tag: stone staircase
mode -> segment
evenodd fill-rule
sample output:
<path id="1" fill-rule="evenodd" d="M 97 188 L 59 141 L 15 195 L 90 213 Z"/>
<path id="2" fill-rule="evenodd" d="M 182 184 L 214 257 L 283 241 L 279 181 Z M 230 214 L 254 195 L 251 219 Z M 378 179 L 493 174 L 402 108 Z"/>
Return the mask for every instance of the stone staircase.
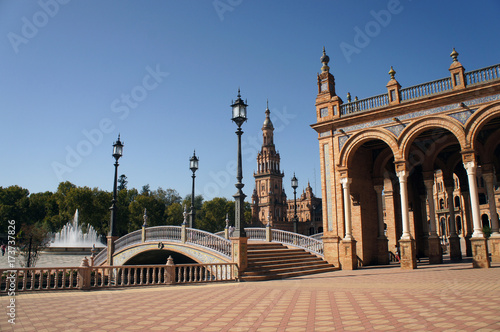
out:
<path id="1" fill-rule="evenodd" d="M 287 278 L 318 273 L 334 271 L 339 269 L 320 258 L 302 249 L 291 249 L 279 243 L 248 243 L 247 251 L 248 259 L 248 266 L 245 272 L 239 277 L 243 281 L 255 281 Z"/>

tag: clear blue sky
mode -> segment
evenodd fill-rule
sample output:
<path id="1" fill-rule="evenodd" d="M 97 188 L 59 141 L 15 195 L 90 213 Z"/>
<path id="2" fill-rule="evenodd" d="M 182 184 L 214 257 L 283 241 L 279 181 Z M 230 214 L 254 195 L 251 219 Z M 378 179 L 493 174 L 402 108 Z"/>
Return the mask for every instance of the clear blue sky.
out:
<path id="1" fill-rule="evenodd" d="M 320 173 L 317 134 L 308 126 L 315 122 L 316 73 L 320 71 L 322 47 L 326 47 L 338 94 L 344 99 L 348 91 L 361 99 L 386 92 L 390 65 L 397 71 L 396 77 L 403 87 L 447 77 L 452 46 L 460 53 L 459 59 L 468 71 L 499 63 L 500 57 L 500 1 L 325 1 L 261 1 L 251 0 L 181 1 L 95 1 L 67 0 L 13 1 L 1 0 L 0 5 L 0 127 L 0 186 L 21 185 L 32 192 L 55 191 L 60 180 L 111 191 L 113 176 L 112 145 L 120 132 L 125 145 L 118 174 L 127 174 L 129 187 L 174 188 L 184 197 L 191 189 L 189 159 L 195 149 L 200 158 L 200 167 L 196 175 L 196 192 L 208 199 L 218 196 L 230 198 L 235 193 L 236 127 L 230 120 L 230 105 L 240 86 L 242 97 L 248 101 L 248 122 L 243 125 L 243 148 L 244 192 L 250 197 L 254 187 L 253 172 L 256 168 L 256 154 L 261 141 L 261 130 L 267 98 L 275 127 L 275 144 L 281 155 L 281 168 L 285 171 L 284 187 L 291 198 L 290 178 L 295 171 L 301 189 L 309 182 L 320 196 Z M 363 39 L 359 31 L 369 35 Z"/>

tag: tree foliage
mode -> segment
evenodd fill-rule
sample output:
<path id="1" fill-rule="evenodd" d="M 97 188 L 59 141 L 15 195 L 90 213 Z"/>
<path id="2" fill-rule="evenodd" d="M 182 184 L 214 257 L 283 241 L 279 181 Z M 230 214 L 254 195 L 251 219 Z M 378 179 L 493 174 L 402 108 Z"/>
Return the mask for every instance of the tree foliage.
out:
<path id="1" fill-rule="evenodd" d="M 100 235 L 106 236 L 109 230 L 110 210 L 112 197 L 112 193 L 98 188 L 78 187 L 67 181 L 59 184 L 56 192 L 51 191 L 30 194 L 29 190 L 18 186 L 0 187 L 0 240 L 6 241 L 7 222 L 15 219 L 18 233 L 22 226 L 28 227 L 23 234 L 30 232 L 40 233 L 44 231 L 47 233 L 59 231 L 64 225 L 72 219 L 77 208 L 79 212 L 79 221 L 85 231 L 87 224 L 92 226 Z M 143 221 L 144 208 L 147 210 L 148 226 L 169 225 L 182 225 L 184 208 L 190 213 L 191 201 L 191 195 L 187 195 L 184 200 L 175 189 L 164 189 L 160 187 L 152 191 L 148 185 L 143 186 L 140 192 L 134 188 L 128 190 L 125 186 L 117 192 L 117 233 L 121 236 L 141 228 Z M 230 225 L 234 225 L 234 202 L 220 197 L 205 202 L 202 195 L 196 195 L 195 200 L 196 219 L 195 227 L 211 232 L 224 230 L 227 213 Z M 245 220 L 250 220 L 251 212 L 249 203 L 245 203 Z"/>

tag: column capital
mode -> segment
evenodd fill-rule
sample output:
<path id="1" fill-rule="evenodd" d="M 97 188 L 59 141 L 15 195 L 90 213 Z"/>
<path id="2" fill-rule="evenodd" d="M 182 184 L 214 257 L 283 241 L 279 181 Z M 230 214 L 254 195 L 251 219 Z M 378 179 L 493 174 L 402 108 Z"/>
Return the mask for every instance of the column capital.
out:
<path id="1" fill-rule="evenodd" d="M 374 185 L 374 190 L 378 193 L 376 194 L 381 194 L 384 188 L 384 187 L 383 183 L 382 185 Z"/>
<path id="2" fill-rule="evenodd" d="M 427 190 L 433 190 L 434 183 L 434 179 L 424 179 L 424 181 L 423 181 L 425 186 Z"/>
<path id="3" fill-rule="evenodd" d="M 474 175 L 476 174 L 477 166 L 476 162 L 473 160 L 471 160 L 463 163 L 468 175 Z"/>
<path id="4" fill-rule="evenodd" d="M 352 178 L 344 177 L 345 178 L 341 178 L 340 181 L 343 187 L 344 188 L 352 183 Z"/>
<path id="5" fill-rule="evenodd" d="M 406 180 L 408 176 L 408 172 L 405 170 L 400 170 L 396 172 L 396 174 L 400 181 L 406 181 Z"/>
<path id="6" fill-rule="evenodd" d="M 485 180 L 488 185 L 491 184 L 493 184 L 495 177 L 494 173 L 492 172 L 485 173 L 483 169 L 483 171 L 482 176 L 484 180 Z"/>

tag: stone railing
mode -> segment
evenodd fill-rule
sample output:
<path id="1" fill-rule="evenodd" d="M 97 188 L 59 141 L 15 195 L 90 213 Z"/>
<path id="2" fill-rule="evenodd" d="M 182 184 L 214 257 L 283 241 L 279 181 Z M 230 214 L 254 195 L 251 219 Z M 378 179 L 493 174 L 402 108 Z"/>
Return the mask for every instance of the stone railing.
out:
<path id="1" fill-rule="evenodd" d="M 413 86 L 406 88 L 400 90 L 401 101 L 405 101 L 414 100 L 422 97 L 444 92 L 452 89 L 451 78 L 448 77 L 430 82 Z"/>
<path id="2" fill-rule="evenodd" d="M 229 258 L 231 257 L 231 242 L 227 239 L 221 237 L 208 232 L 197 229 L 187 229 L 186 242 L 197 245 L 202 247 L 211 249 Z"/>
<path id="3" fill-rule="evenodd" d="M 322 232 L 323 233 L 318 233 L 310 236 L 310 237 L 321 241 L 324 233 Z"/>
<path id="4" fill-rule="evenodd" d="M 182 226 L 157 226 L 145 228 L 146 232 L 146 241 L 157 241 L 164 240 L 177 241 L 181 241 L 182 237 Z"/>
<path id="5" fill-rule="evenodd" d="M 266 240 L 266 228 L 255 228 L 251 227 L 253 228 L 245 228 L 245 231 L 248 238 L 252 240 Z"/>
<path id="6" fill-rule="evenodd" d="M 272 241 L 287 244 L 304 249 L 308 251 L 322 256 L 324 255 L 323 248 L 323 242 L 319 240 L 301 234 L 274 229 L 272 231 Z"/>
<path id="7" fill-rule="evenodd" d="M 115 251 L 119 251 L 123 248 L 139 243 L 141 243 L 141 237 L 142 233 L 141 230 L 137 230 L 133 232 L 132 232 L 121 237 L 115 241 Z"/>
<path id="8" fill-rule="evenodd" d="M 465 74 L 465 79 L 466 85 L 473 85 L 493 80 L 500 78 L 500 64 L 492 66 L 472 71 Z"/>
<path id="9" fill-rule="evenodd" d="M 120 238 L 115 241 L 115 253 L 127 247 L 145 242 L 156 242 L 165 241 L 172 242 L 187 243 L 217 252 L 227 258 L 231 258 L 231 244 L 229 240 L 211 233 L 196 229 L 188 228 L 184 226 L 156 226 L 134 231 Z M 107 248 L 104 248 L 94 259 L 94 265 L 101 265 L 107 260 Z M 143 236 L 143 231 L 145 235 Z"/>
<path id="10" fill-rule="evenodd" d="M 364 111 L 381 107 L 389 105 L 389 100 L 387 94 L 382 94 L 377 96 L 355 101 L 340 105 L 340 114 L 341 116 Z"/>
<path id="11" fill-rule="evenodd" d="M 89 266 L 54 268 L 19 268 L 14 270 L 0 269 L 0 292 L 14 295 L 18 292 L 52 290 L 77 289 L 85 290 L 102 288 L 182 284 L 233 281 L 238 279 L 238 271 L 236 263 L 190 264 L 183 264 L 175 265 L 170 257 L 167 265 L 103 266 Z"/>
<path id="12" fill-rule="evenodd" d="M 451 76 L 433 81 L 409 87 L 399 90 L 400 98 L 400 102 L 406 102 L 416 100 L 420 98 L 442 93 L 453 90 Z M 388 93 L 360 100 L 350 102 L 340 105 L 340 115 L 342 116 L 374 109 L 389 105 L 389 98 Z M 500 64 L 464 73 L 465 77 L 465 85 L 470 86 L 494 80 L 500 79 Z"/>
<path id="13" fill-rule="evenodd" d="M 265 228 L 245 228 L 246 233 L 249 240 L 257 240 L 266 241 L 277 242 L 301 248 L 307 251 L 311 252 L 320 256 L 324 256 L 323 249 L 323 242 L 320 240 L 311 237 L 296 233 L 276 229 L 272 229 L 270 226 Z"/>

